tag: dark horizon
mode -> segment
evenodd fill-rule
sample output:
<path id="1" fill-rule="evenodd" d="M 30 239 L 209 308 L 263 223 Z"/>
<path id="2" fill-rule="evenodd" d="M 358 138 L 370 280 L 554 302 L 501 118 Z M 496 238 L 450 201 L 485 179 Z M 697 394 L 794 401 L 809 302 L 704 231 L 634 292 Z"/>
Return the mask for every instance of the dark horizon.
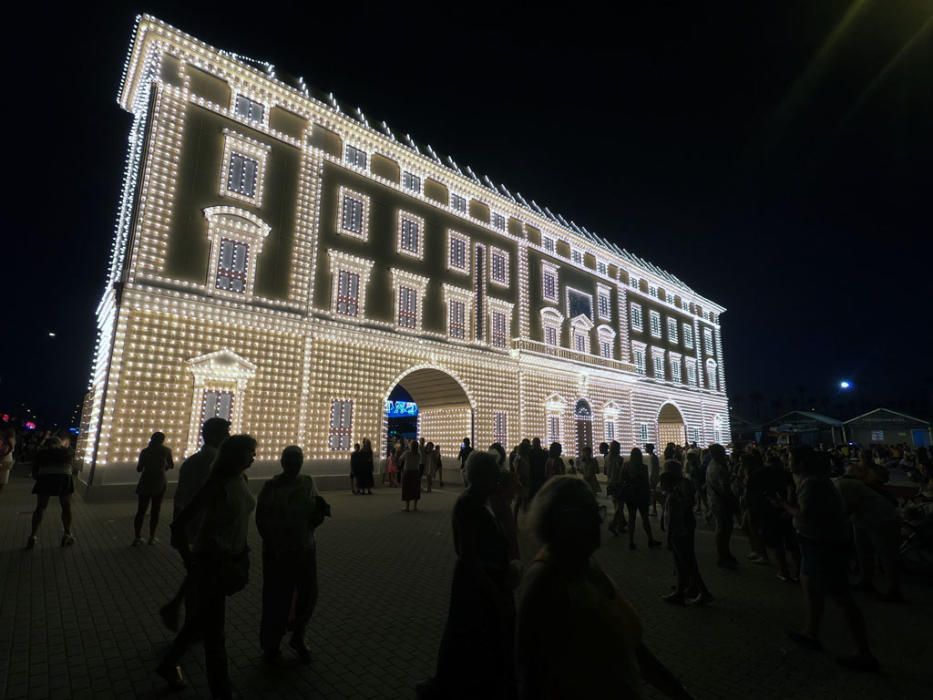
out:
<path id="1" fill-rule="evenodd" d="M 136 12 L 147 12 L 212 45 L 272 63 L 337 98 L 346 109 L 361 107 L 371 124 L 386 120 L 394 131 L 457 161 L 655 263 L 728 310 L 722 317 L 727 392 L 738 413 L 767 419 L 792 409 L 824 411 L 846 419 L 880 404 L 928 419 L 933 415 L 933 371 L 926 360 L 933 345 L 928 175 L 933 159 L 933 15 L 929 3 L 905 0 L 880 6 L 849 2 L 788 2 L 775 6 L 621 10 L 625 15 L 572 17 L 545 11 L 535 15 L 499 8 L 428 25 L 384 8 L 326 16 L 297 4 L 264 5 L 262 17 L 230 5 L 150 3 L 146 7 L 59 11 L 55 19 L 35 17 L 16 31 L 9 65 L 17 67 L 15 90 L 29 116 L 28 137 L 13 142 L 18 181 L 6 213 L 7 272 L 14 300 L 0 364 L 0 411 L 15 411 L 23 402 L 47 422 L 66 423 L 86 388 L 96 334 L 94 310 L 103 290 L 131 118 L 114 102 Z M 843 394 L 837 386 L 844 378 L 855 386 Z"/>

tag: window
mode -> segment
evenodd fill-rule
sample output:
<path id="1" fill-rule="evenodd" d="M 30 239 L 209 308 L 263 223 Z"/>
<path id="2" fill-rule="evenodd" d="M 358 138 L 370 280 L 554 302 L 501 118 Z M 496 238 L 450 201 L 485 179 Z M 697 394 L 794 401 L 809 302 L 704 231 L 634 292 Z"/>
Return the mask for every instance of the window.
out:
<path id="1" fill-rule="evenodd" d="M 459 299 L 450 299 L 448 302 L 448 333 L 451 338 L 461 339 L 465 339 L 466 329 L 466 321 L 465 317 L 466 305 L 464 301 Z"/>
<path id="2" fill-rule="evenodd" d="M 398 252 L 421 258 L 421 244 L 420 246 L 422 223 L 422 219 L 400 211 L 398 223 Z"/>
<path id="3" fill-rule="evenodd" d="M 697 386 L 697 381 L 696 364 L 695 360 L 689 359 L 686 364 L 687 378 L 688 385 Z"/>
<path id="4" fill-rule="evenodd" d="M 493 212 L 492 217 L 492 223 L 495 228 L 499 230 L 505 230 L 506 226 L 506 218 L 501 214 Z"/>
<path id="5" fill-rule="evenodd" d="M 572 249 L 572 260 L 575 264 L 582 265 L 583 259 L 582 252 L 578 249 Z"/>
<path id="6" fill-rule="evenodd" d="M 678 343 L 678 324 L 676 319 L 672 318 L 667 318 L 667 326 L 668 340 L 672 343 Z"/>
<path id="7" fill-rule="evenodd" d="M 587 353 L 587 336 L 580 329 L 574 328 L 573 333 L 573 346 L 575 351 L 582 353 Z"/>
<path id="8" fill-rule="evenodd" d="M 642 308 L 639 304 L 631 303 L 630 306 L 630 310 L 631 328 L 636 331 L 643 331 L 643 323 Z"/>
<path id="9" fill-rule="evenodd" d="M 572 319 L 582 315 L 592 321 L 593 317 L 592 295 L 580 291 L 572 288 L 566 288 L 567 298 L 567 316 Z"/>
<path id="10" fill-rule="evenodd" d="M 545 300 L 555 302 L 559 300 L 558 291 L 558 277 L 557 268 L 542 262 L 543 296 Z"/>
<path id="11" fill-rule="evenodd" d="M 549 415 L 547 418 L 547 439 L 549 443 L 560 442 L 561 438 L 561 430 L 560 426 L 561 420 L 559 415 Z"/>
<path id="12" fill-rule="evenodd" d="M 653 353 L 652 357 L 653 361 L 653 376 L 657 379 L 664 380 L 665 378 L 664 357 L 662 353 Z"/>
<path id="13" fill-rule="evenodd" d="M 681 361 L 681 357 L 672 355 L 670 359 L 671 375 L 671 380 L 677 383 L 682 383 Z"/>
<path id="14" fill-rule="evenodd" d="M 368 212 L 369 208 L 369 197 L 341 187 L 339 193 L 338 232 L 364 239 L 367 239 Z"/>
<path id="15" fill-rule="evenodd" d="M 615 424 L 615 420 L 611 420 L 607 419 L 604 423 L 604 439 L 606 442 L 610 442 L 616 439 L 615 432 L 616 425 Z"/>
<path id="16" fill-rule="evenodd" d="M 449 244 L 448 269 L 454 270 L 466 273 L 469 267 L 468 252 L 468 239 L 462 235 L 451 232 L 448 233 Z"/>
<path id="17" fill-rule="evenodd" d="M 398 322 L 399 326 L 407 328 L 417 328 L 418 323 L 418 293 L 415 289 L 401 285 L 398 290 Z"/>
<path id="18" fill-rule="evenodd" d="M 603 261 L 597 261 L 597 273 L 601 275 L 607 275 L 608 271 L 607 264 Z"/>
<path id="19" fill-rule="evenodd" d="M 655 311 L 650 311 L 650 323 L 651 335 L 654 337 L 661 338 L 661 318 L 659 313 Z"/>
<path id="20" fill-rule="evenodd" d="M 558 344 L 558 328 L 552 325 L 544 326 L 544 333 L 545 343 L 547 346 L 556 347 Z"/>
<path id="21" fill-rule="evenodd" d="M 871 430 L 871 443 L 883 443 L 885 438 L 884 437 L 884 430 Z"/>
<path id="22" fill-rule="evenodd" d="M 718 415 L 714 416 L 712 421 L 713 429 L 713 438 L 714 442 L 718 444 L 722 444 L 723 440 L 722 426 L 723 422 L 721 417 Z"/>
<path id="23" fill-rule="evenodd" d="M 641 375 L 646 375 L 646 360 L 644 347 L 634 346 L 633 349 L 633 358 L 637 373 Z"/>
<path id="24" fill-rule="evenodd" d="M 208 419 L 216 417 L 221 418 L 227 421 L 232 421 L 234 396 L 233 391 L 205 390 L 203 394 L 201 420 L 201 424 Z"/>
<path id="25" fill-rule="evenodd" d="M 685 300 L 681 300 L 681 302 L 680 306 L 682 310 L 689 311 L 689 305 L 687 301 Z"/>
<path id="26" fill-rule="evenodd" d="M 666 299 L 669 304 L 675 305 L 675 296 L 674 294 L 670 292 L 666 292 Z"/>
<path id="27" fill-rule="evenodd" d="M 640 288 L 640 279 L 634 276 L 630 276 L 629 286 L 632 288 L 636 289 L 636 290 Z"/>
<path id="28" fill-rule="evenodd" d="M 227 190 L 245 197 L 254 198 L 256 191 L 257 175 L 259 167 L 259 163 L 256 159 L 248 157 L 234 150 L 230 156 L 228 167 Z"/>
<path id="29" fill-rule="evenodd" d="M 703 328 L 704 345 L 704 349 L 706 354 L 714 354 L 713 349 L 713 336 L 711 328 Z"/>
<path id="30" fill-rule="evenodd" d="M 688 435 L 691 443 L 698 443 L 700 438 L 699 437 L 699 429 L 695 427 L 690 427 L 692 428 L 688 428 Z"/>
<path id="31" fill-rule="evenodd" d="M 600 352 L 600 356 L 604 358 L 612 359 L 612 345 L 611 341 L 602 338 L 599 342 Z"/>
<path id="32" fill-rule="evenodd" d="M 241 293 L 246 290 L 247 284 L 248 262 L 249 248 L 248 244 L 224 237 L 221 238 L 215 285 L 219 289 Z"/>
<path id="33" fill-rule="evenodd" d="M 350 449 L 352 429 L 353 402 L 349 400 L 332 400 L 328 445 L 330 451 L 341 451 Z"/>
<path id="34" fill-rule="evenodd" d="M 467 208 L 467 203 L 465 198 L 457 194 L 451 193 L 450 198 L 450 206 L 455 210 L 462 213 L 465 213 Z"/>
<path id="35" fill-rule="evenodd" d="M 600 286 L 598 289 L 598 314 L 600 318 L 611 320 L 611 302 L 610 291 L 608 288 Z"/>
<path id="36" fill-rule="evenodd" d="M 717 363 L 713 360 L 707 360 L 706 366 L 707 372 L 707 386 L 710 390 L 717 391 Z"/>
<path id="37" fill-rule="evenodd" d="M 507 320 L 505 311 L 493 310 L 491 313 L 491 344 L 495 347 L 504 349 L 507 345 Z"/>
<path id="38" fill-rule="evenodd" d="M 404 189 L 415 192 L 421 192 L 421 178 L 413 173 L 405 171 L 402 178 L 402 185 Z"/>
<path id="39" fill-rule="evenodd" d="M 693 349 L 694 345 L 693 334 L 693 326 L 687 323 L 684 323 L 682 328 L 683 332 L 683 341 L 684 347 L 689 349 Z"/>
<path id="40" fill-rule="evenodd" d="M 641 443 L 644 444 L 648 443 L 650 439 L 649 430 L 649 425 L 646 423 L 642 423 L 640 426 L 640 430 L 639 434 Z"/>
<path id="41" fill-rule="evenodd" d="M 550 253 L 554 253 L 555 249 L 555 242 L 553 238 L 549 237 L 543 237 L 543 246 L 546 251 Z"/>
<path id="42" fill-rule="evenodd" d="M 360 168 L 365 168 L 367 164 L 367 156 L 366 152 L 347 143 L 345 150 L 345 162 L 352 166 Z"/>
<path id="43" fill-rule="evenodd" d="M 491 281 L 500 285 L 507 286 L 509 282 L 508 261 L 508 254 L 503 250 L 496 248 L 490 248 L 490 273 Z"/>
<path id="44" fill-rule="evenodd" d="M 493 429 L 493 441 L 503 446 L 508 445 L 507 417 L 507 413 L 503 412 L 494 412 Z"/>
<path id="45" fill-rule="evenodd" d="M 248 121 L 262 123 L 264 115 L 264 105 L 249 98 L 243 95 L 237 95 L 236 99 L 235 108 L 236 115 L 240 118 Z"/>
<path id="46" fill-rule="evenodd" d="M 359 315 L 359 298 L 360 276 L 358 273 L 346 270 L 340 270 L 338 274 L 336 309 L 337 313 L 347 316 L 355 317 Z"/>
<path id="47" fill-rule="evenodd" d="M 649 295 L 654 298 L 658 298 L 658 288 L 654 285 L 649 285 Z"/>

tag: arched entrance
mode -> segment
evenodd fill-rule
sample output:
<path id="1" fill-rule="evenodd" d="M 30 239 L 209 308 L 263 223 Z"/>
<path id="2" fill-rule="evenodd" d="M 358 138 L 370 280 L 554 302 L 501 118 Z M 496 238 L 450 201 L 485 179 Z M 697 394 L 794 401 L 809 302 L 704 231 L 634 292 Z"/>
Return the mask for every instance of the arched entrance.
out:
<path id="1" fill-rule="evenodd" d="M 574 414 L 576 426 L 577 455 L 580 455 L 584 447 L 593 447 L 593 416 L 592 409 L 589 403 L 586 399 L 579 399 L 576 403 L 574 409 Z"/>
<path id="2" fill-rule="evenodd" d="M 468 437 L 474 442 L 473 424 L 474 408 L 473 402 L 459 379 L 447 371 L 431 366 L 421 366 L 407 371 L 394 381 L 386 393 L 384 404 L 399 385 L 417 407 L 417 436 L 434 443 L 440 447 L 442 456 L 455 459 L 464 437 Z M 382 454 L 386 455 L 390 442 L 390 424 L 387 416 L 384 420 Z"/>
<path id="3" fill-rule="evenodd" d="M 658 448 L 659 452 L 663 450 L 669 442 L 679 445 L 684 445 L 687 440 L 685 423 L 682 415 L 679 409 L 672 403 L 669 402 L 662 405 L 658 417 Z"/>

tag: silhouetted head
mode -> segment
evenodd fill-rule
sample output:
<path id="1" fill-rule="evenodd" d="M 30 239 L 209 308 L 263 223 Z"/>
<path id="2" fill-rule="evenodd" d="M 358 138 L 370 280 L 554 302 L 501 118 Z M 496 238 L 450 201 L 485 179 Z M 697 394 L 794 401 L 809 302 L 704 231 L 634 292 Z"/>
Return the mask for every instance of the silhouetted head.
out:
<path id="1" fill-rule="evenodd" d="M 655 447 L 654 444 L 648 443 L 649 444 L 645 444 L 645 451 L 649 454 L 654 454 Z"/>
<path id="2" fill-rule="evenodd" d="M 636 447 L 631 449 L 629 462 L 634 465 L 643 464 L 643 457 L 642 453 L 640 449 Z"/>
<path id="3" fill-rule="evenodd" d="M 227 477 L 237 476 L 243 473 L 254 461 L 257 445 L 256 441 L 252 436 L 245 434 L 238 434 L 227 438 L 220 446 L 212 468 L 212 475 Z"/>
<path id="4" fill-rule="evenodd" d="M 150 438 L 149 442 L 149 446 L 158 446 L 163 445 L 165 441 L 165 437 L 164 433 L 160 432 L 154 432 Z"/>
<path id="5" fill-rule="evenodd" d="M 469 447 L 471 443 L 470 439 L 469 437 L 465 437 L 463 440 L 463 442 L 464 446 Z"/>
<path id="6" fill-rule="evenodd" d="M 297 446 L 288 446 L 283 450 L 280 461 L 284 473 L 288 476 L 296 476 L 300 471 L 303 464 L 303 452 L 301 448 Z"/>
<path id="7" fill-rule="evenodd" d="M 504 467 L 506 460 L 506 455 L 504 447 L 500 443 L 496 442 L 489 446 L 489 452 L 495 455 L 498 465 L 500 469 Z"/>
<path id="8" fill-rule="evenodd" d="M 561 456 L 562 450 L 562 445 L 558 442 L 551 442 L 548 453 L 551 458 L 557 458 Z"/>
<path id="9" fill-rule="evenodd" d="M 609 446 L 609 453 L 616 456 L 620 455 L 621 447 L 620 443 L 614 439 Z"/>
<path id="10" fill-rule="evenodd" d="M 213 447 L 217 447 L 230 436 L 230 422 L 222 418 L 217 417 L 213 417 L 208 419 L 203 423 L 201 432 L 204 444 Z"/>
<path id="11" fill-rule="evenodd" d="M 542 448 L 541 447 L 541 440 L 539 437 L 535 437 L 532 441 L 532 447 L 537 450 Z"/>
<path id="12" fill-rule="evenodd" d="M 712 459 L 719 463 L 724 465 L 727 464 L 727 458 L 725 448 L 720 444 L 716 443 L 709 446 L 709 452 Z"/>
<path id="13" fill-rule="evenodd" d="M 574 565 L 584 564 L 600 545 L 601 514 L 596 500 L 589 485 L 583 480 L 570 476 L 555 476 L 547 481 L 539 490 L 532 503 L 529 517 L 532 529 L 537 537 L 550 551 L 556 562 Z"/>
<path id="14" fill-rule="evenodd" d="M 466 466 L 468 486 L 468 492 L 485 499 L 497 489 L 499 477 L 499 467 L 496 453 L 474 450 L 467 459 Z"/>

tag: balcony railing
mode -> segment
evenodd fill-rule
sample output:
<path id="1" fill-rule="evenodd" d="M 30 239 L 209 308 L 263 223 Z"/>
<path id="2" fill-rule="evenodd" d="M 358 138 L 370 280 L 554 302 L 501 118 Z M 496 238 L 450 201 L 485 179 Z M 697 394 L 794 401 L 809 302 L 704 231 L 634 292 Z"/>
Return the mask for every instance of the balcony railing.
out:
<path id="1" fill-rule="evenodd" d="M 525 339 L 512 339 L 512 349 L 523 352 L 528 352 L 573 362 L 619 371 L 634 372 L 636 368 L 633 364 L 588 353 L 581 352 L 564 347 L 548 345 L 542 342 Z"/>

